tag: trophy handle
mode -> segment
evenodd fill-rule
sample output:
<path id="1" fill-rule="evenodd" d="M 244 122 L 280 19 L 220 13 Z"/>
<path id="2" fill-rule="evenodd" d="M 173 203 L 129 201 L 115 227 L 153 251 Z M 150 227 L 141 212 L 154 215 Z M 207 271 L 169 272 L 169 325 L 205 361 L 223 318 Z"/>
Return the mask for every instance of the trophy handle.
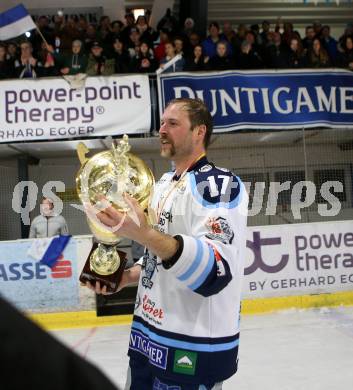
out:
<path id="1" fill-rule="evenodd" d="M 82 166 L 83 165 L 88 161 L 88 159 L 86 156 L 86 155 L 89 151 L 89 150 L 86 145 L 82 142 L 80 142 L 77 147 L 77 152 L 79 160 Z"/>

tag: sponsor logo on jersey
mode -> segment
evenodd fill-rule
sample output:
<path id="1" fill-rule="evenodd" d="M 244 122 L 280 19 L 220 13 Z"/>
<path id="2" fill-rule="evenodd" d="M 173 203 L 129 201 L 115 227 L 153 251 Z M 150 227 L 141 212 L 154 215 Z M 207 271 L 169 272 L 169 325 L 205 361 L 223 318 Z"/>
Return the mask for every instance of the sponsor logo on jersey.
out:
<path id="1" fill-rule="evenodd" d="M 142 354 L 148 358 L 150 363 L 157 367 L 165 370 L 167 366 L 168 348 L 160 345 L 152 341 L 147 337 L 139 331 L 132 329 L 130 336 L 129 348 Z"/>
<path id="2" fill-rule="evenodd" d="M 181 350 L 177 350 L 175 351 L 174 360 L 173 372 L 189 375 L 195 375 L 196 366 L 197 358 L 197 354 L 198 353 L 189 351 Z"/>
<path id="3" fill-rule="evenodd" d="M 147 294 L 145 294 L 142 301 L 142 314 L 146 319 L 155 323 L 155 324 L 162 325 L 161 321 L 164 317 L 164 310 L 161 308 L 157 307 L 156 303 L 152 300 L 149 298 Z"/>
<path id="4" fill-rule="evenodd" d="M 233 240 L 234 236 L 234 233 L 226 219 L 222 217 L 218 217 L 216 218 L 209 218 L 206 224 L 207 230 L 208 228 L 209 233 L 206 234 L 206 237 L 211 239 L 220 241 L 225 244 L 231 244 Z"/>
<path id="5" fill-rule="evenodd" d="M 142 278 L 142 283 L 143 287 L 151 289 L 153 285 L 152 278 L 157 267 L 157 257 L 155 256 L 151 257 L 148 251 L 144 256 L 143 259 L 144 276 Z"/>

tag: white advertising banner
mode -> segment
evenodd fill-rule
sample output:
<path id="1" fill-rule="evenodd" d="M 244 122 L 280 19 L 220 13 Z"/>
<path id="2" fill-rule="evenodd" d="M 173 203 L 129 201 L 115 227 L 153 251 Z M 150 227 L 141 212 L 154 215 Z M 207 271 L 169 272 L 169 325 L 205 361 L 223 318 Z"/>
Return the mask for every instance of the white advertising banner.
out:
<path id="1" fill-rule="evenodd" d="M 353 290 L 353 221 L 342 221 L 338 222 L 326 222 L 256 227 L 249 227 L 246 252 L 245 277 L 243 284 L 243 298 L 252 298 L 315 294 Z"/>
<path id="2" fill-rule="evenodd" d="M 11 142 L 56 139 L 60 139 L 143 133 L 149 132 L 151 123 L 151 102 L 148 76 L 144 75 L 127 76 L 118 75 L 106 77 L 87 77 L 83 88 L 72 88 L 68 82 L 61 78 L 29 80 L 28 79 L 0 81 L 0 142 Z"/>

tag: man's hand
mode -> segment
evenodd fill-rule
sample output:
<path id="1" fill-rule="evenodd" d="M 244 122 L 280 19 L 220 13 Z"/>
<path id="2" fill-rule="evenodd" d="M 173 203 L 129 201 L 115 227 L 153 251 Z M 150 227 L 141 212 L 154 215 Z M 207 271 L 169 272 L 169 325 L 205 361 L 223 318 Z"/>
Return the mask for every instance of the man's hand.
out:
<path id="1" fill-rule="evenodd" d="M 143 210 L 137 201 L 125 193 L 124 198 L 130 209 L 128 212 L 121 212 L 115 209 L 107 199 L 102 198 L 99 203 L 99 208 L 91 206 L 86 206 L 86 211 L 89 217 L 94 219 L 96 218 L 106 227 L 110 228 L 111 231 L 117 235 L 131 239 L 138 242 L 141 242 L 141 238 L 151 229 L 148 224 L 146 216 Z"/>
<path id="2" fill-rule="evenodd" d="M 81 282 L 81 286 L 86 286 L 97 294 L 108 295 L 114 294 L 114 293 L 118 292 L 124 288 L 129 285 L 132 285 L 137 283 L 139 279 L 141 269 L 142 268 L 138 265 L 124 271 L 122 275 L 122 277 L 117 290 L 113 293 L 111 292 L 107 292 L 107 290 L 106 286 L 101 287 L 99 282 L 98 280 L 94 286 L 91 282 L 86 282 L 86 284 L 82 283 Z"/>
<path id="3" fill-rule="evenodd" d="M 65 67 L 61 69 L 60 72 L 65 75 L 69 73 L 70 72 L 70 68 L 69 67 Z"/>

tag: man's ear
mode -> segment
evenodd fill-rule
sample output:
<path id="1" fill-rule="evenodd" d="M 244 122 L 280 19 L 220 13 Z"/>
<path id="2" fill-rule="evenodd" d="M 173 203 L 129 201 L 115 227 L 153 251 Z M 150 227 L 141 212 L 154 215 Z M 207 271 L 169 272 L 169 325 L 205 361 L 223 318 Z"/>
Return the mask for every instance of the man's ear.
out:
<path id="1" fill-rule="evenodd" d="M 202 139 L 204 139 L 206 134 L 206 126 L 204 125 L 199 125 L 197 128 L 197 132 L 198 136 L 202 137 Z"/>

